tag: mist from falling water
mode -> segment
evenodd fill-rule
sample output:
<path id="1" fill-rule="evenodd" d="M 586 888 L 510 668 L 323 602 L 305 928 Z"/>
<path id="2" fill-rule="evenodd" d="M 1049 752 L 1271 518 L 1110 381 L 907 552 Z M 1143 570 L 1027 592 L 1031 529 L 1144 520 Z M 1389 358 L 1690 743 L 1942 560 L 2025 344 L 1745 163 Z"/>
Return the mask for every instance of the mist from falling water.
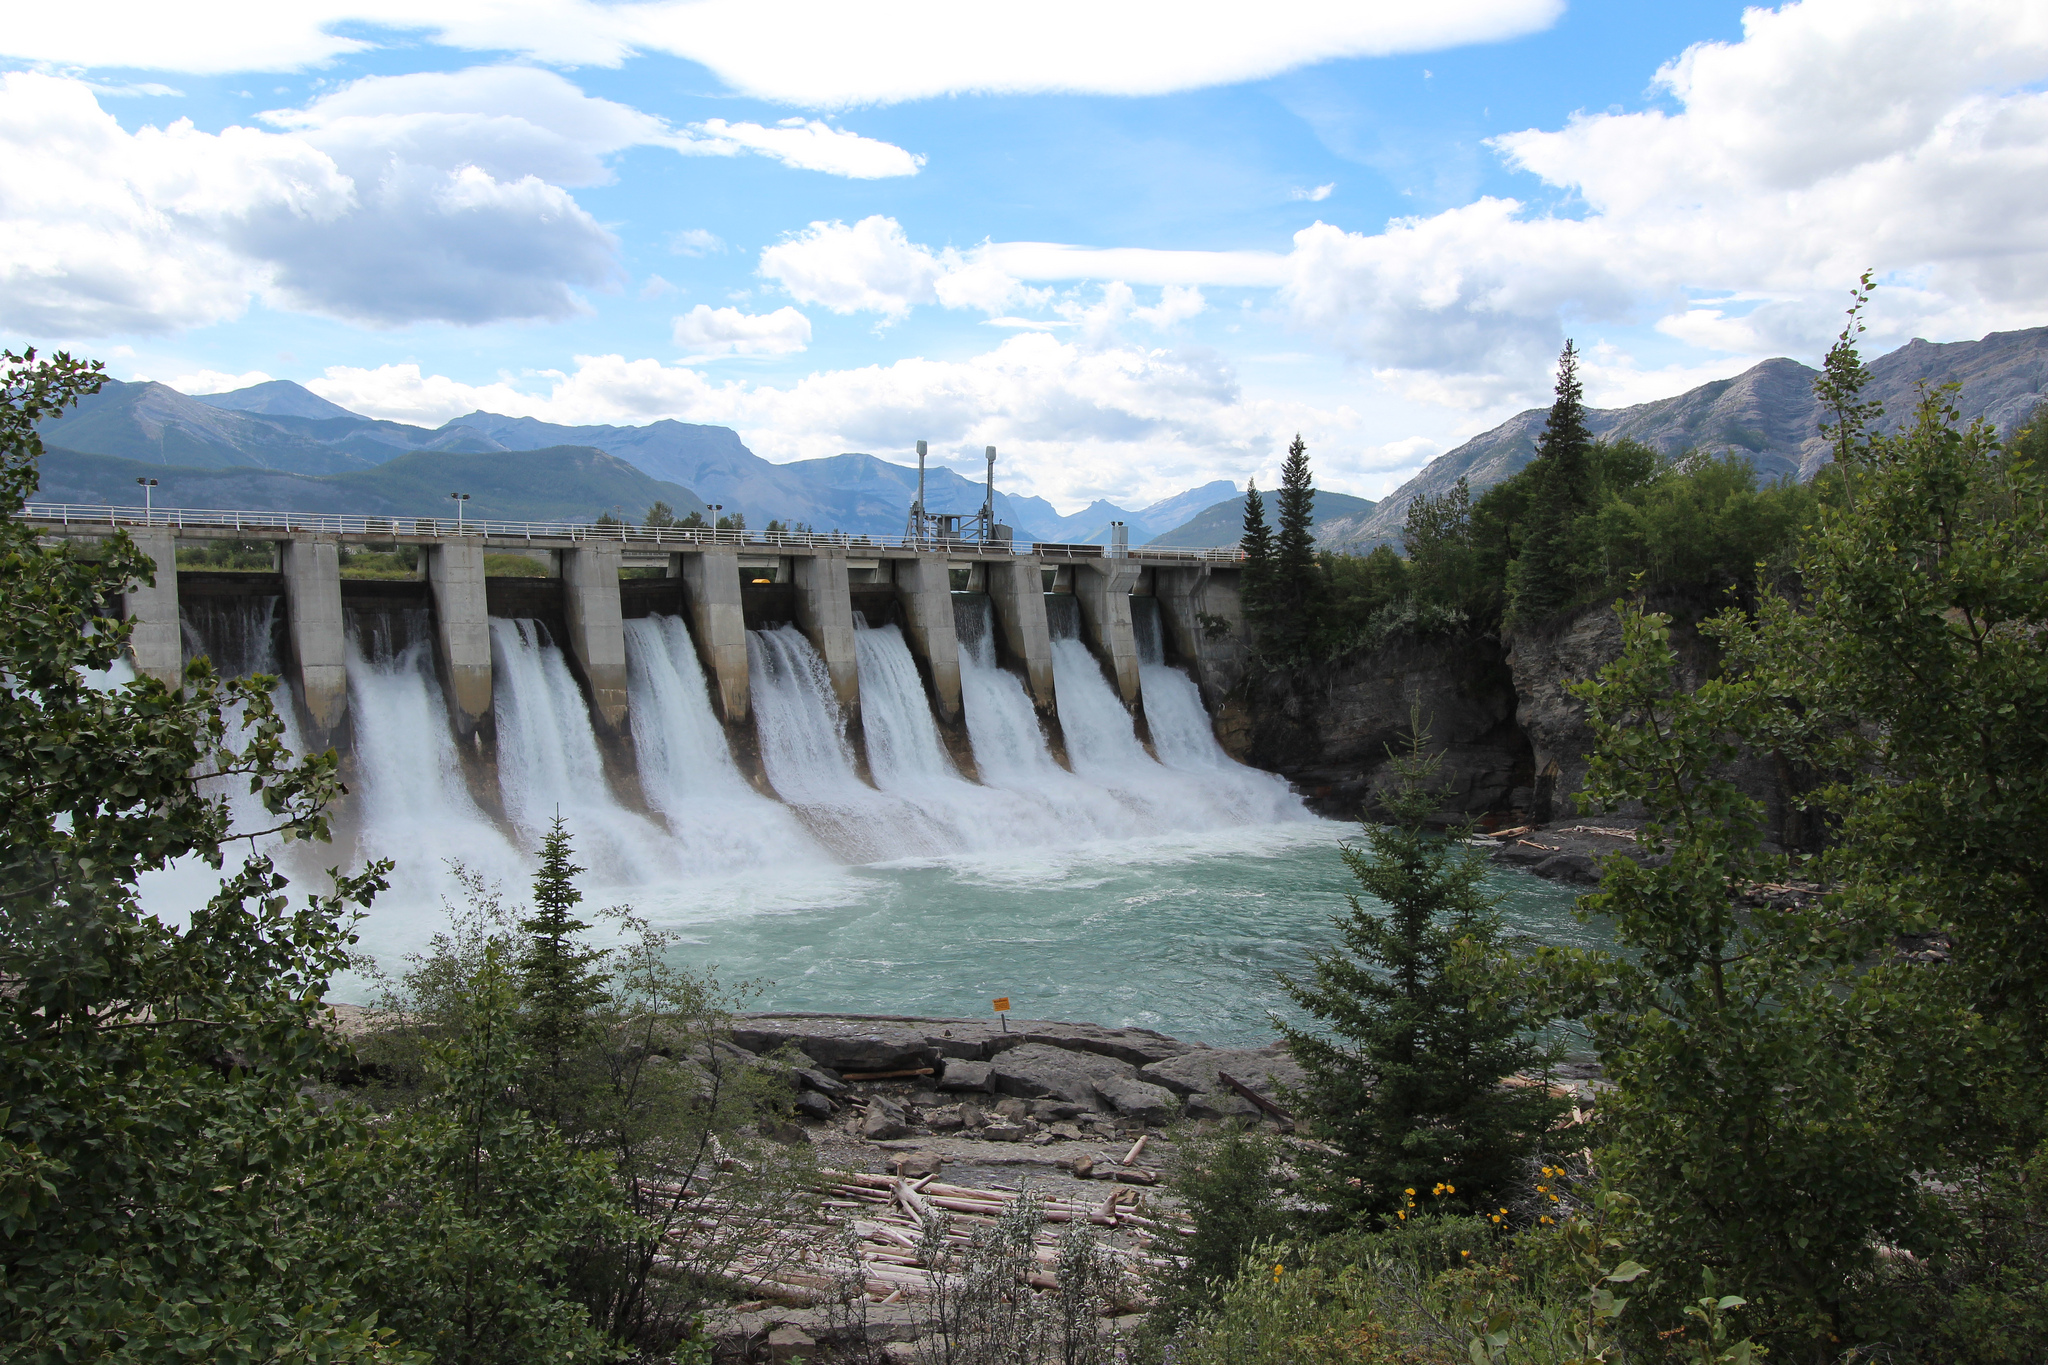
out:
<path id="1" fill-rule="evenodd" d="M 702 667 L 685 623 L 676 616 L 654 615 L 624 622 L 631 722 L 641 783 L 649 805 L 661 815 L 685 862 L 692 870 L 719 873 L 781 868 L 792 862 L 825 862 L 828 856 L 785 806 L 755 791 L 735 765 L 723 725 L 713 712 Z"/>
<path id="2" fill-rule="evenodd" d="M 861 780 L 826 665 L 808 639 L 792 625 L 748 631 L 751 702 L 765 770 L 771 785 L 809 830 L 840 859 L 859 863 L 953 851 L 929 818 L 909 802 L 883 793 Z"/>
<path id="3" fill-rule="evenodd" d="M 611 791 L 585 699 L 561 651 L 541 623 L 531 619 L 490 619 L 500 790 L 507 815 L 527 846 L 537 846 L 558 813 L 572 830 L 578 859 L 602 885 L 644 882 L 681 873 L 684 864 L 663 828 L 620 804 Z"/>
<path id="4" fill-rule="evenodd" d="M 983 786 L 965 779 L 945 747 L 918 669 L 899 628 L 893 624 L 871 629 L 862 624 L 856 631 L 864 735 L 870 770 L 879 789 L 914 805 L 953 849 L 974 851 L 1042 847 L 1088 835 L 1086 821 L 992 781 Z M 1032 733 L 1042 751 L 1043 743 L 1033 724 Z M 963 692 L 966 651 L 963 644 Z"/>

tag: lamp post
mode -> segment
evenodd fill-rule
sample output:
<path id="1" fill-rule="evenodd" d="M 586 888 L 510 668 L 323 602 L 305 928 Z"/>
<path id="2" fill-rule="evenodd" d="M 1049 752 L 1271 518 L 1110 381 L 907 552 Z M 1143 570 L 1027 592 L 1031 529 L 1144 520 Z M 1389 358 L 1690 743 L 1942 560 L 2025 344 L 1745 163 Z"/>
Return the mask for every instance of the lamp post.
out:
<path id="1" fill-rule="evenodd" d="M 458 516 L 458 534 L 462 534 L 463 526 L 464 504 L 469 500 L 470 494 L 457 492 L 449 495 L 450 499 L 456 501 Z"/>
<path id="2" fill-rule="evenodd" d="M 709 515 L 710 527 L 714 532 L 714 540 L 717 531 L 718 515 L 723 509 L 723 504 L 706 504 Z"/>
<path id="3" fill-rule="evenodd" d="M 151 490 L 158 485 L 158 479 L 147 477 L 138 477 L 135 481 L 145 489 L 145 523 L 153 522 L 153 495 Z"/>

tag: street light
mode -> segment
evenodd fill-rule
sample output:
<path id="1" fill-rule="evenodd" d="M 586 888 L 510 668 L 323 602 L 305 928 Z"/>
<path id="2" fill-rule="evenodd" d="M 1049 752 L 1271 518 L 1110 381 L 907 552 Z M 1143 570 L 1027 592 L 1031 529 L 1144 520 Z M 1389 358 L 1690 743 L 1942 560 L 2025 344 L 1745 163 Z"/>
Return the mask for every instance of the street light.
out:
<path id="1" fill-rule="evenodd" d="M 135 482 L 144 487 L 145 495 L 145 519 L 147 523 L 153 519 L 153 497 L 151 490 L 158 485 L 158 479 L 146 477 L 138 477 Z"/>
<path id="2" fill-rule="evenodd" d="M 462 533 L 463 523 L 464 503 L 470 499 L 469 493 L 450 493 L 449 497 L 457 502 L 458 520 L 458 534 Z"/>
<path id="3" fill-rule="evenodd" d="M 718 515 L 723 509 L 723 504 L 706 504 L 709 515 L 710 527 L 715 533 L 717 529 Z"/>

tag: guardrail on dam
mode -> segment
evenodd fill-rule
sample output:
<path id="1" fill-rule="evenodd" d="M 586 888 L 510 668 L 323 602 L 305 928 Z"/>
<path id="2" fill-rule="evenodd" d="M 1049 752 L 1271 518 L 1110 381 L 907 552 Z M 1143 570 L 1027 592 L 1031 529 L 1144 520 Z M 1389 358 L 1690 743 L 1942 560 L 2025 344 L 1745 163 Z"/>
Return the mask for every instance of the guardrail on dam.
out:
<path id="1" fill-rule="evenodd" d="M 30 504 L 22 517 L 47 536 L 91 538 L 125 529 L 156 564 L 155 585 L 135 585 L 123 600 L 135 669 L 175 686 L 183 665 L 179 547 L 228 540 L 272 542 L 278 549 L 271 584 L 282 599 L 286 672 L 314 747 L 347 740 L 347 611 L 380 581 L 343 576 L 344 547 L 416 546 L 418 598 L 431 610 L 435 658 L 458 737 L 489 741 L 494 704 L 489 618 L 535 614 L 528 605 L 543 601 L 585 688 L 594 721 L 615 737 L 629 726 L 624 621 L 629 615 L 674 614 L 686 619 L 721 719 L 738 726 L 750 718 L 747 629 L 783 620 L 794 624 L 816 647 L 849 722 L 858 723 L 860 701 L 853 612 L 900 623 L 942 722 L 957 722 L 963 714 L 954 594 L 987 594 L 1001 665 L 1017 674 L 1048 721 L 1056 708 L 1047 597 L 1072 596 L 1084 639 L 1126 705 L 1141 716 L 1143 700 L 1132 600 L 1154 598 L 1166 650 L 1192 672 L 1210 709 L 1241 674 L 1244 649 L 1237 549 L 1105 546 L 576 523 Z M 538 561 L 547 581 L 487 575 L 485 555 L 516 554 Z M 214 589 L 225 575 L 185 570 L 190 590 Z"/>

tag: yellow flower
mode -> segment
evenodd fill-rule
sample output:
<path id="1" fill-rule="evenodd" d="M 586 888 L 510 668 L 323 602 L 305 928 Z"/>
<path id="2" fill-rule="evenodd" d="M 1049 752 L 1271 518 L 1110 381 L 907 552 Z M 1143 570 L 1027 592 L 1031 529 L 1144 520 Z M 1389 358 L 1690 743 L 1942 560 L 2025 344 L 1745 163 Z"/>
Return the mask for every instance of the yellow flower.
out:
<path id="1" fill-rule="evenodd" d="M 1406 1214 L 1405 1210 L 1397 1211 L 1397 1217 L 1400 1219 L 1405 1221 Z"/>
<path id="2" fill-rule="evenodd" d="M 1282 1277 L 1284 1266 L 1277 1264 L 1273 1268 L 1273 1274 L 1276 1282 Z"/>
<path id="3" fill-rule="evenodd" d="M 1412 1197 L 1416 1194 L 1415 1188 L 1410 1187 L 1405 1190 L 1405 1194 Z"/>
<path id="4" fill-rule="evenodd" d="M 1470 1253 L 1469 1250 L 1461 1250 L 1460 1254 L 1462 1259 L 1464 1257 L 1469 1257 Z"/>
<path id="5" fill-rule="evenodd" d="M 1454 1194 L 1455 1192 L 1455 1187 L 1449 1184 L 1445 1184 L 1443 1187 L 1445 1193 Z"/>

